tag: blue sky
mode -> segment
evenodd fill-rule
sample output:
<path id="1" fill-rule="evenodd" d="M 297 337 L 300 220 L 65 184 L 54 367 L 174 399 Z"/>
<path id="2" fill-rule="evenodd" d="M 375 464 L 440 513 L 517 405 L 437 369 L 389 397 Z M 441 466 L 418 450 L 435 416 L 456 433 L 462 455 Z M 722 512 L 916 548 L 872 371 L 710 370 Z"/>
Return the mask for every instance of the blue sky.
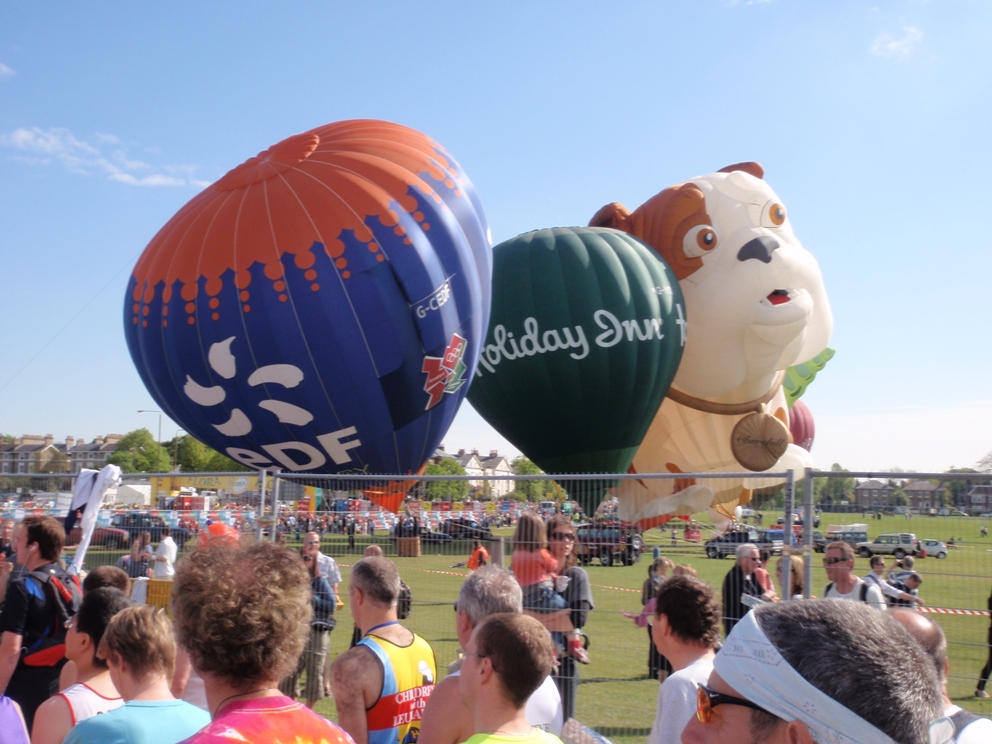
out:
<path id="1" fill-rule="evenodd" d="M 820 262 L 834 314 L 833 358 L 804 398 L 816 417 L 815 458 L 822 467 L 930 470 L 972 465 L 992 447 L 992 251 L 989 244 L 992 159 L 992 5 L 984 0 L 695 2 L 428 2 L 170 3 L 0 4 L 0 432 L 84 436 L 157 427 L 157 418 L 136 410 L 157 407 L 139 380 L 124 343 L 122 313 L 126 280 L 140 252 L 161 226 L 205 185 L 278 140 L 321 124 L 349 118 L 383 118 L 421 130 L 446 146 L 473 180 L 497 242 L 534 228 L 584 224 L 601 205 L 620 200 L 632 208 L 667 186 L 741 160 L 757 160 L 787 207 L 797 235 Z M 466 405 L 445 440 L 446 447 L 513 450 Z M 166 419 L 164 439 L 180 428 Z"/>

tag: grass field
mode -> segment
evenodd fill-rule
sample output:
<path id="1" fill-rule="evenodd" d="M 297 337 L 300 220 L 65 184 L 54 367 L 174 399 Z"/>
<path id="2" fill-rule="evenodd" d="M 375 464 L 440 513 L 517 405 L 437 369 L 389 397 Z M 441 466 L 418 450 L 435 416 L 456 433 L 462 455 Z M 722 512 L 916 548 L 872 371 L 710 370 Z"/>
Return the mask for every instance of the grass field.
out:
<path id="1" fill-rule="evenodd" d="M 578 691 L 577 718 L 621 744 L 645 741 L 653 719 L 658 683 L 647 679 L 647 633 L 620 615 L 621 611 L 640 611 L 640 588 L 656 545 L 667 558 L 694 566 L 703 580 L 718 589 L 733 560 L 714 560 L 704 557 L 701 546 L 680 541 L 672 548 L 670 534 L 652 530 L 645 535 L 647 549 L 643 561 L 632 566 L 601 567 L 597 562 L 587 567 L 596 606 L 586 629 L 591 641 L 592 664 L 581 668 L 582 683 Z M 909 531 L 921 538 L 965 538 L 962 547 L 953 549 L 946 560 L 926 559 L 916 565 L 925 580 L 919 592 L 929 607 L 985 610 L 992 580 L 992 538 L 983 540 L 979 532 L 983 519 L 958 517 L 885 517 L 881 520 L 866 520 L 857 515 L 823 514 L 821 532 L 830 523 L 867 522 L 870 538 L 882 532 Z M 397 564 L 401 574 L 412 589 L 415 603 L 407 625 L 433 644 L 441 671 L 455 658 L 457 647 L 452 606 L 467 569 L 451 567 L 468 557 L 468 543 L 456 543 L 459 553 L 427 546 L 418 558 L 398 558 L 386 537 L 374 538 Z M 938 615 L 933 615 L 948 635 L 951 664 L 950 695 L 957 704 L 981 715 L 992 715 L 992 701 L 974 699 L 975 682 L 988 653 L 986 640 L 990 619 L 986 616 Z M 343 570 L 342 599 L 347 597 L 347 567 L 357 559 L 370 538 L 358 535 L 356 547 L 349 552 L 344 535 L 326 535 L 322 551 L 336 557 Z M 332 658 L 346 650 L 353 625 L 347 607 L 339 612 L 339 625 L 330 638 Z M 819 554 L 814 554 L 813 595 L 820 595 L 826 582 Z M 322 700 L 317 711 L 335 720 L 333 700 Z M 95 565 L 120 554 L 95 551 L 88 562 Z M 869 572 L 867 559 L 856 560 L 856 572 L 861 576 Z M 774 523 L 779 514 L 765 511 L 765 524 Z M 496 531 L 508 538 L 510 529 Z"/>

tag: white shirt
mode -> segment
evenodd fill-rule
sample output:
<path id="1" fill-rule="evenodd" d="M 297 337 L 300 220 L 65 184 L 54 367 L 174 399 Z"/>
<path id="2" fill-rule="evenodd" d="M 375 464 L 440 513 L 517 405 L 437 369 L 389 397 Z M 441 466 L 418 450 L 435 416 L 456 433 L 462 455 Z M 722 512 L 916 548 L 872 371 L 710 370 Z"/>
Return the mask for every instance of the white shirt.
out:
<path id="1" fill-rule="evenodd" d="M 339 584 L 342 579 L 340 571 L 333 557 L 325 555 L 318 551 L 317 556 L 317 562 L 319 573 L 331 584 L 332 588 Z"/>
<path id="2" fill-rule="evenodd" d="M 981 718 L 964 727 L 954 740 L 955 744 L 989 744 L 992 740 L 992 720 L 985 718 Z M 962 709 L 956 705 L 952 705 L 945 710 L 944 715 L 950 717 Z"/>
<path id="3" fill-rule="evenodd" d="M 898 599 L 903 593 L 903 591 L 891 585 L 883 578 L 872 572 L 866 576 L 864 580 L 868 583 L 878 587 L 882 591 L 883 595 L 889 596 Z"/>
<path id="4" fill-rule="evenodd" d="M 526 704 L 525 711 L 526 720 L 533 727 L 543 730 L 556 736 L 560 736 L 564 724 L 561 700 L 558 690 L 550 674 L 538 689 L 532 693 Z M 456 677 L 460 675 L 460 669 L 448 673 L 448 677 Z"/>
<path id="5" fill-rule="evenodd" d="M 659 687 L 656 716 L 648 740 L 648 744 L 679 744 L 683 729 L 697 712 L 697 685 L 706 683 L 713 668 L 713 658 L 705 658 L 696 661 L 684 668 L 670 675 Z"/>
<path id="6" fill-rule="evenodd" d="M 829 590 L 825 591 L 825 598 L 836 598 L 856 601 L 860 601 L 861 595 L 861 586 L 866 583 L 861 579 L 855 576 L 855 584 L 851 591 L 847 593 L 841 593 L 835 584 L 829 587 Z M 865 598 L 865 602 L 869 605 L 877 609 L 884 610 L 888 608 L 880 589 L 876 586 L 869 584 Z"/>
<path id="7" fill-rule="evenodd" d="M 167 558 L 164 562 L 156 560 L 154 565 L 154 579 L 171 579 L 175 574 L 174 565 L 177 555 L 177 546 L 171 536 L 167 535 L 161 541 L 155 553 L 156 558 L 161 557 Z"/>

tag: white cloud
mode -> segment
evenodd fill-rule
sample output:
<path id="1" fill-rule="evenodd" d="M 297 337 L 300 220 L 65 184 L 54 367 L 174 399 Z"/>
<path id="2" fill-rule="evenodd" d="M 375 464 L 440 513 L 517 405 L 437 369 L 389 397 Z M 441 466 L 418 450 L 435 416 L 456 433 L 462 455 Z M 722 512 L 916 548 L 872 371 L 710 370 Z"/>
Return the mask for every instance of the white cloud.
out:
<path id="1" fill-rule="evenodd" d="M 923 33 L 919 28 L 912 26 L 904 26 L 902 29 L 903 35 L 897 38 L 888 32 L 882 32 L 873 40 L 869 51 L 874 55 L 880 57 L 900 58 L 904 59 L 909 57 L 921 44 L 923 37 Z"/>
<path id="2" fill-rule="evenodd" d="M 0 78 L 11 77 L 15 75 L 15 71 L 6 65 L 0 62 Z"/>
<path id="3" fill-rule="evenodd" d="M 169 166 L 156 166 L 131 157 L 116 135 L 97 133 L 89 141 L 78 138 L 68 129 L 55 127 L 46 130 L 36 127 L 18 129 L 6 135 L 0 135 L 0 144 L 18 152 L 17 159 L 28 164 L 46 166 L 57 163 L 70 172 L 86 175 L 103 174 L 110 180 L 132 186 L 191 186 L 195 188 L 204 188 L 209 182 L 195 178 L 196 167 L 191 165 Z"/>

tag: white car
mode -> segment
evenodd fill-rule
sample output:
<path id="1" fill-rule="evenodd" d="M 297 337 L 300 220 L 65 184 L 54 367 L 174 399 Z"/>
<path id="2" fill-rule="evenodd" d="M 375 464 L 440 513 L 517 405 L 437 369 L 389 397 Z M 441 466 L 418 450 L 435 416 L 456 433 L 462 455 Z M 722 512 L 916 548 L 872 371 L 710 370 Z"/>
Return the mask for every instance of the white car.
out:
<path id="1" fill-rule="evenodd" d="M 947 557 L 948 550 L 947 546 L 943 541 L 932 539 L 920 539 L 921 549 L 926 550 L 927 556 L 939 559 L 943 559 Z"/>

